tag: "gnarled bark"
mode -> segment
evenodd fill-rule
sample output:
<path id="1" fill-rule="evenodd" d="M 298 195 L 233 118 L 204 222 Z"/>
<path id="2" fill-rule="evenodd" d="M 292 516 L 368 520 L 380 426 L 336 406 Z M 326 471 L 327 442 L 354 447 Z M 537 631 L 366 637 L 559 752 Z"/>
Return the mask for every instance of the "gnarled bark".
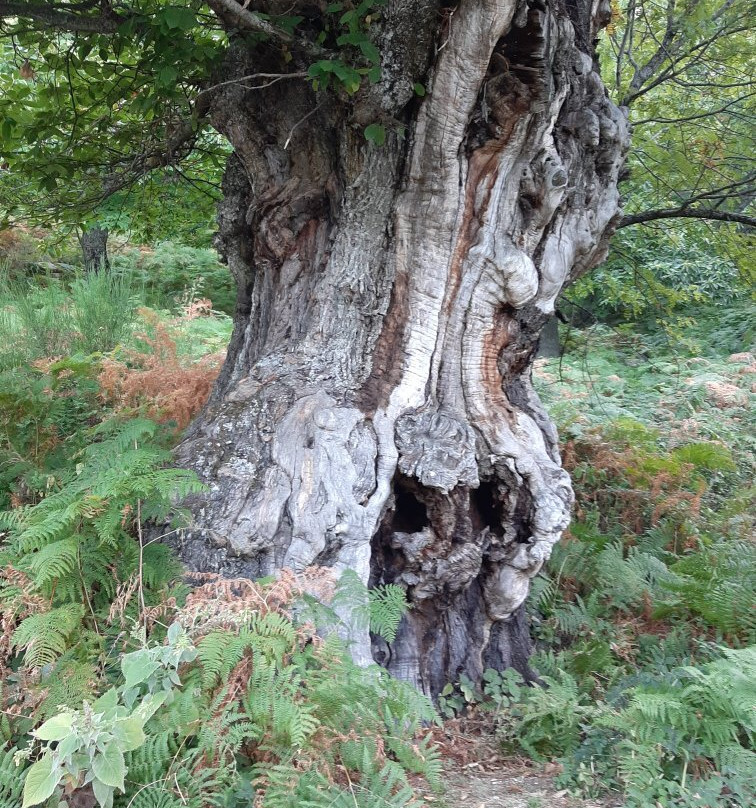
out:
<path id="1" fill-rule="evenodd" d="M 626 118 L 608 100 L 592 59 L 591 43 L 608 10 L 604 3 L 497 0 L 463 0 L 452 10 L 427 0 L 409 3 L 392 0 L 384 12 L 380 42 L 384 79 L 348 105 L 293 78 L 254 92 L 229 83 L 213 98 L 212 120 L 234 145 L 219 216 L 219 243 L 239 286 L 238 312 L 228 358 L 210 402 L 177 451 L 180 462 L 197 470 L 210 489 L 194 503 L 195 524 L 179 541 L 183 559 L 197 568 L 255 576 L 316 563 L 355 569 L 366 583 L 401 583 L 413 605 L 392 645 L 361 635 L 353 650 L 359 660 L 375 659 L 433 695 L 463 672 L 475 680 L 485 667 L 527 667 L 528 639 L 522 608 L 528 587 L 568 523 L 573 492 L 560 462 L 555 431 L 529 380 L 540 331 L 563 285 L 601 260 L 618 216 L 617 182 L 627 143 Z M 229 78 L 252 73 L 250 49 L 239 42 L 226 65 Z M 387 144 L 380 148 L 366 142 L 361 129 L 376 120 L 388 128 Z M 420 100 L 412 89 L 423 81 L 429 92 Z"/>

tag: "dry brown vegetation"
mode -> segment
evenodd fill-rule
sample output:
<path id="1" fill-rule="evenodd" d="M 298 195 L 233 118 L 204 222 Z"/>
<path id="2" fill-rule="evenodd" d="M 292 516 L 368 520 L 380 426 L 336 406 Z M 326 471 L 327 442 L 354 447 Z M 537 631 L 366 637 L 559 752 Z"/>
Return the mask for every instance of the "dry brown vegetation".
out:
<path id="1" fill-rule="evenodd" d="M 176 340 L 169 326 L 162 322 L 154 312 L 142 308 L 140 315 L 151 326 L 152 334 L 137 335 L 146 346 L 145 350 L 128 350 L 123 359 L 107 358 L 103 360 L 99 380 L 103 399 L 117 410 L 143 408 L 148 416 L 163 423 L 174 422 L 179 429 L 185 428 L 206 402 L 223 361 L 222 354 L 212 354 L 195 361 L 179 354 Z M 196 301 L 186 313 L 187 319 L 193 319 L 205 312 L 204 301 Z"/>

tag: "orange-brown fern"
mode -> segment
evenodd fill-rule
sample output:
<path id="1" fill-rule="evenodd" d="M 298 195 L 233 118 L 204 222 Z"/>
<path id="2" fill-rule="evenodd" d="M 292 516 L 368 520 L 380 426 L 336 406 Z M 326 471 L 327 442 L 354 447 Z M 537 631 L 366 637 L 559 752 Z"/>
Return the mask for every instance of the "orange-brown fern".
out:
<path id="1" fill-rule="evenodd" d="M 143 408 L 148 416 L 162 422 L 174 421 L 179 429 L 184 428 L 205 404 L 224 357 L 218 353 L 195 361 L 179 356 L 176 343 L 167 327 L 148 311 L 142 309 L 142 316 L 148 319 L 154 330 L 154 336 L 139 335 L 149 350 L 144 352 L 129 351 L 124 361 L 108 358 L 103 360 L 99 381 L 102 397 L 116 409 Z"/>

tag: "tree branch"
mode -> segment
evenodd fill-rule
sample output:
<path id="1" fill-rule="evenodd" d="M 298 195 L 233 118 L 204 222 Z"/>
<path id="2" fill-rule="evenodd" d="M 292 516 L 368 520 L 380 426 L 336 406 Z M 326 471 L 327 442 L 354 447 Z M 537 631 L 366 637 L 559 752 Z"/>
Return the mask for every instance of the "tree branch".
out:
<path id="1" fill-rule="evenodd" d="M 194 106 L 192 117 L 181 121 L 163 143 L 158 144 L 150 150 L 131 158 L 128 165 L 120 175 L 112 174 L 106 181 L 106 196 L 124 187 L 133 181 L 155 169 L 171 165 L 185 157 L 191 152 L 199 133 L 199 122 L 206 118 L 210 108 L 210 99 L 206 97 L 198 97 Z"/>
<path id="2" fill-rule="evenodd" d="M 643 84 L 633 90 L 634 79 L 629 88 L 628 92 L 620 102 L 621 106 L 629 106 L 638 98 L 644 95 L 666 81 L 674 79 L 683 74 L 694 65 L 702 62 L 707 51 L 718 40 L 751 30 L 750 26 L 733 23 L 731 28 L 726 24 L 722 25 L 708 38 L 695 43 L 687 43 L 679 36 L 672 46 L 668 59 L 669 64 L 652 80 L 651 76 L 644 77 Z M 686 50 L 679 50 L 685 46 Z"/>
<path id="3" fill-rule="evenodd" d="M 53 5 L 21 2 L 0 2 L 0 18 L 11 18 L 15 17 L 26 18 L 42 22 L 57 29 L 73 32 L 111 34 L 116 32 L 118 28 L 127 18 L 119 15 L 114 12 L 98 16 L 76 14 Z"/>
<path id="4" fill-rule="evenodd" d="M 656 118 L 652 117 L 633 121 L 633 126 L 640 126 L 648 123 L 669 124 L 679 124 L 712 117 L 721 114 L 730 108 L 753 97 L 756 93 L 756 91 L 734 99 L 716 109 L 709 109 L 699 113 L 675 118 Z"/>
<path id="5" fill-rule="evenodd" d="M 260 17 L 235 0 L 208 0 L 208 4 L 220 19 L 231 23 L 240 28 L 262 34 L 291 47 L 297 47 L 308 55 L 318 59 L 328 58 L 334 54 L 308 40 L 294 36 Z"/>
<path id="6" fill-rule="evenodd" d="M 647 211 L 641 213 L 627 215 L 622 218 L 617 226 L 617 229 L 647 222 L 677 218 L 689 218 L 721 221 L 741 224 L 748 227 L 756 228 L 756 217 L 740 213 L 730 212 L 713 209 L 680 207 L 673 209 L 663 209 Z"/>
<path id="7" fill-rule="evenodd" d="M 642 67 L 636 69 L 629 88 L 632 92 L 627 93 L 628 98 L 634 95 L 659 69 L 666 61 L 672 59 L 672 52 L 678 33 L 679 22 L 675 17 L 675 0 L 667 0 L 667 19 L 666 28 L 662 39 L 656 51 Z M 649 26 L 650 32 L 653 27 Z"/>

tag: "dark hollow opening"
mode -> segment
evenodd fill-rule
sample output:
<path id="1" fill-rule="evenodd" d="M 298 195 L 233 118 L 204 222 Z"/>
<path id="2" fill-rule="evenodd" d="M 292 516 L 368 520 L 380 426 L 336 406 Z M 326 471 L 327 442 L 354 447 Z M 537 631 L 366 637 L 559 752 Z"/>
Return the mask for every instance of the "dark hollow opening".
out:
<path id="1" fill-rule="evenodd" d="M 407 482 L 400 478 L 396 478 L 394 486 L 395 503 L 392 524 L 392 532 L 413 533 L 419 532 L 430 524 L 426 505 L 418 499 L 415 493 Z"/>
<path id="2" fill-rule="evenodd" d="M 503 508 L 495 484 L 490 481 L 482 481 L 479 487 L 471 491 L 471 497 L 473 508 L 473 514 L 477 514 L 480 524 L 476 526 L 480 529 L 487 526 L 495 535 L 503 535 Z"/>

